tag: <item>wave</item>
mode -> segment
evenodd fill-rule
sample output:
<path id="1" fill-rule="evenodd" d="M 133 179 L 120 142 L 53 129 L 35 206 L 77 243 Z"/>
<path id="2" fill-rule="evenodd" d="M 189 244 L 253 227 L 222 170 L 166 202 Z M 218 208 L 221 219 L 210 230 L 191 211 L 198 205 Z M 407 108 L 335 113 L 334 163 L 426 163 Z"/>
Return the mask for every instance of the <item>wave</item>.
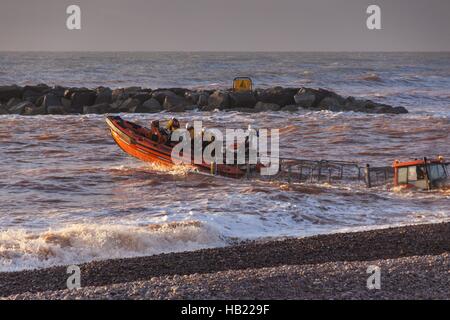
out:
<path id="1" fill-rule="evenodd" d="M 65 265 L 82 263 L 90 261 L 151 255 L 170 252 L 176 252 L 196 250 L 204 248 L 226 246 L 227 242 L 218 232 L 211 227 L 197 221 L 183 221 L 142 226 L 112 225 L 78 224 L 71 225 L 55 230 L 49 230 L 41 232 L 33 232 L 22 229 L 18 230 L 8 230 L 0 232 L 0 271 L 5 272 L 41 268 L 59 265 Z"/>
<path id="2" fill-rule="evenodd" d="M 380 76 L 374 73 L 370 73 L 370 74 L 365 75 L 360 78 L 360 80 L 369 81 L 378 82 L 382 82 L 382 80 Z"/>
<path id="3" fill-rule="evenodd" d="M 127 174 L 141 171 L 144 172 L 150 172 L 154 173 L 171 175 L 176 176 L 185 176 L 190 173 L 195 172 L 194 168 L 187 165 L 168 165 L 153 163 L 146 163 L 136 162 L 125 165 L 116 165 L 108 167 L 103 170 L 113 173 L 123 174 Z M 98 169 L 94 168 L 83 169 L 84 172 L 94 172 Z"/>

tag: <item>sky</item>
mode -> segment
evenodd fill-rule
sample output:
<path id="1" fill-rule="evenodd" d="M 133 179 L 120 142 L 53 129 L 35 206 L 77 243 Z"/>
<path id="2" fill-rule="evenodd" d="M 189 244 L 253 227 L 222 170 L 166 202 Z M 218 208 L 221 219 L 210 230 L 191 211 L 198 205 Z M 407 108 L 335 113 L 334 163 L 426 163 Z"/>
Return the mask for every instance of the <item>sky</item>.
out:
<path id="1" fill-rule="evenodd" d="M 0 51 L 450 51 L 450 0 L 125 0 L 0 0 Z M 81 30 L 67 30 L 66 25 L 66 8 L 73 3 L 81 7 Z M 382 30 L 370 30 L 366 27 L 367 7 L 372 4 L 380 6 Z"/>

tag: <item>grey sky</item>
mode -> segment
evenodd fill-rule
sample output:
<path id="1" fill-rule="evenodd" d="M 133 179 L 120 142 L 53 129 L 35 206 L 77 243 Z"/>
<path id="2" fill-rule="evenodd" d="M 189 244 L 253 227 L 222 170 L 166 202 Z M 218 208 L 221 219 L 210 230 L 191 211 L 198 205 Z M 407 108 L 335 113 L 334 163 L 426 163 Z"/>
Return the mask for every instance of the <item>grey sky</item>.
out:
<path id="1" fill-rule="evenodd" d="M 249 51 L 450 51 L 450 1 L 446 0 L 125 0 L 0 0 L 0 50 L 79 51 Z M 82 31 L 70 31 L 66 29 L 66 7 L 71 4 L 79 4 L 82 11 Z M 366 28 L 366 9 L 369 4 L 379 4 L 382 11 L 382 31 L 371 31 Z"/>

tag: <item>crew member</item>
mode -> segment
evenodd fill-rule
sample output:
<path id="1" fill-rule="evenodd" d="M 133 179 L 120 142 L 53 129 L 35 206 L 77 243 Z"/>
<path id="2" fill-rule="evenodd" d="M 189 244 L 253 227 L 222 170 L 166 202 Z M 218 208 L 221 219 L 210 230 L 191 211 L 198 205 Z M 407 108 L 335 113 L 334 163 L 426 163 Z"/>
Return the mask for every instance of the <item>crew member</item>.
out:
<path id="1" fill-rule="evenodd" d="M 174 131 L 180 128 L 180 124 L 178 120 L 174 117 L 172 117 L 168 122 L 166 126 L 166 128 L 169 134 L 170 134 Z"/>
<path id="2" fill-rule="evenodd" d="M 151 136 L 151 140 L 157 143 L 164 143 L 166 139 L 165 138 L 161 133 L 160 127 L 159 124 L 159 120 L 155 120 L 151 122 L 151 130 L 150 134 Z"/>
<path id="3" fill-rule="evenodd" d="M 188 123 L 186 124 L 186 128 L 189 134 L 192 141 L 193 141 L 194 137 L 194 127 Z"/>

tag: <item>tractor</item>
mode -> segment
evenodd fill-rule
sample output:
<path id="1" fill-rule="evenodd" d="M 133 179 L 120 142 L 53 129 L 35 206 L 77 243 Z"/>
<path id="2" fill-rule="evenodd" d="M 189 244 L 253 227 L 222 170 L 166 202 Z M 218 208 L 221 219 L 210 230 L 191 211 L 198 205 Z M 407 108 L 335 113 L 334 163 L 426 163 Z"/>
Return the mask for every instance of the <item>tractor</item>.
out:
<path id="1" fill-rule="evenodd" d="M 449 165 L 450 163 L 446 163 L 443 157 L 440 156 L 436 159 L 431 160 L 424 158 L 421 160 L 416 159 L 413 161 L 401 162 L 398 160 L 394 161 L 393 165 L 394 171 L 394 187 L 404 188 L 408 189 L 413 188 L 421 190 L 428 190 L 450 188 Z"/>

